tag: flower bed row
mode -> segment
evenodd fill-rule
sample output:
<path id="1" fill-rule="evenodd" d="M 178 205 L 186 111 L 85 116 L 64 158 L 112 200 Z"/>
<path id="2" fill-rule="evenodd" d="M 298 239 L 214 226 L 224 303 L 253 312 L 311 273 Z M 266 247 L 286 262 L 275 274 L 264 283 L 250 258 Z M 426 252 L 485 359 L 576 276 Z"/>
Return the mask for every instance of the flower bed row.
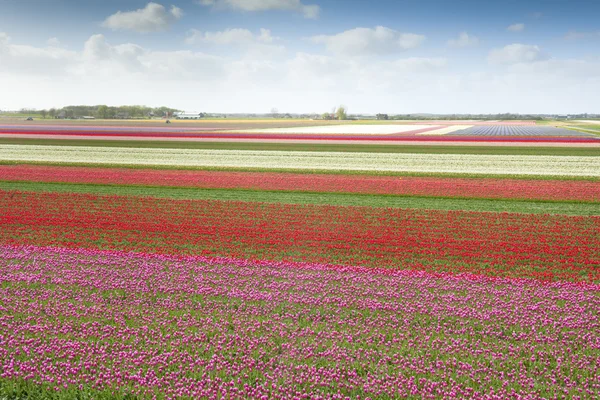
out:
<path id="1" fill-rule="evenodd" d="M 473 212 L 286 204 L 109 196 L 86 194 L 0 191 L 0 243 L 45 245 L 128 250 L 172 254 L 199 254 L 259 259 L 286 260 L 433 271 L 466 272 L 496 276 L 528 277 L 547 280 L 600 281 L 600 217 Z"/>
<path id="2" fill-rule="evenodd" d="M 420 196 L 511 199 L 591 201 L 600 203 L 600 183 L 587 181 L 529 180 L 503 179 L 476 179 L 340 175 L 246 172 L 202 171 L 101 168 L 47 166 L 23 165 L 0 165 L 0 179 L 8 181 L 52 182 L 185 187 L 291 191 L 334 192 Z"/>
<path id="3" fill-rule="evenodd" d="M 241 168 L 284 169 L 395 172 L 443 173 L 515 175 L 587 177 L 600 177 L 600 157 L 583 156 L 491 155 L 465 154 L 436 154 L 340 152 L 280 151 L 248 150 L 226 150 L 106 147 L 81 146 L 23 145 L 0 144 L 0 160 L 16 162 L 69 163 L 151 166 Z"/>

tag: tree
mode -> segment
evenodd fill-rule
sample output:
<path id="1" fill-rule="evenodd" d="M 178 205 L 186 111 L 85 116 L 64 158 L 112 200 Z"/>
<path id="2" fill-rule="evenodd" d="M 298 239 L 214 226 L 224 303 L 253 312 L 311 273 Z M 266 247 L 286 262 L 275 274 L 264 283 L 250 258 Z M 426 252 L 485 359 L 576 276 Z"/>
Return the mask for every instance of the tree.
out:
<path id="1" fill-rule="evenodd" d="M 97 110 L 96 113 L 97 117 L 101 119 L 107 119 L 108 117 L 108 106 L 104 105 L 100 105 Z"/>
<path id="2" fill-rule="evenodd" d="M 54 108 L 50 108 L 48 112 L 48 113 L 51 118 L 55 118 L 56 114 L 57 114 L 57 110 Z"/>
<path id="3" fill-rule="evenodd" d="M 41 115 L 44 120 L 48 114 L 48 111 L 44 109 L 42 110 L 40 110 L 40 115 Z"/>
<path id="4" fill-rule="evenodd" d="M 341 105 L 340 105 L 337 110 L 335 114 L 336 118 L 339 120 L 346 120 L 347 118 L 347 109 L 345 106 Z"/>
<path id="5" fill-rule="evenodd" d="M 271 114 L 272 118 L 277 118 L 279 117 L 279 113 L 277 108 L 272 108 L 271 110 Z"/>
<path id="6" fill-rule="evenodd" d="M 388 114 L 376 114 L 377 121 L 378 120 L 389 120 L 389 118 Z"/>

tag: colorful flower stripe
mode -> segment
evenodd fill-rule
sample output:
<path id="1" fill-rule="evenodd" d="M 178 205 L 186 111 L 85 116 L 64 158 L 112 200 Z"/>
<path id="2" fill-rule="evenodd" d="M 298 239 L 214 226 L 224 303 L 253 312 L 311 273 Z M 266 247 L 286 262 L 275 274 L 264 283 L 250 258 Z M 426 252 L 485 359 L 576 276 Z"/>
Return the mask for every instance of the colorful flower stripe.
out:
<path id="1" fill-rule="evenodd" d="M 197 254 L 271 260 L 286 260 L 420 270 L 480 273 L 498 276 L 527 277 L 547 280 L 600 281 L 600 217 L 585 217 L 408 209 L 396 209 L 198 200 L 181 200 L 66 193 L 18 192 L 0 191 L 0 243 L 45 245 L 126 250 L 172 254 Z"/>
<path id="2" fill-rule="evenodd" d="M 600 203 L 600 183 L 583 181 L 522 180 L 508 179 L 481 179 L 363 176 L 315 174 L 202 171 L 100 168 L 20 165 L 0 165 L 0 179 L 6 181 L 22 181 L 135 185 L 212 188 L 329 192 L 426 196 L 478 198 L 592 201 Z"/>
<path id="3" fill-rule="evenodd" d="M 549 284 L 467 276 L 436 276 L 415 272 L 384 274 L 316 265 L 256 263 L 222 259 L 160 257 L 95 251 L 1 246 L 0 251 L 0 397 L 9 387 L 24 388 L 31 383 L 41 392 L 71 398 L 121 397 L 126 395 L 149 398 L 189 398 L 280 399 L 303 398 L 337 399 L 398 398 L 597 398 L 600 394 L 600 326 L 598 318 L 600 286 L 595 285 Z"/>
<path id="4" fill-rule="evenodd" d="M 73 146 L 15 145 L 0 145 L 0 160 L 25 162 L 105 164 L 122 165 L 140 165 L 192 167 L 245 168 L 365 171 L 444 173 L 556 176 L 577 176 L 600 177 L 600 157 L 588 156 L 477 155 L 471 154 L 437 154 L 338 152 L 227 150 L 184 149 L 160 148 L 140 148 Z"/>
<path id="5" fill-rule="evenodd" d="M 135 138 L 178 138 L 201 139 L 220 139 L 229 140 L 234 139 L 257 140 L 300 140 L 341 141 L 370 141 L 393 142 L 417 141 L 430 142 L 512 142 L 535 143 L 599 143 L 600 139 L 592 136 L 588 137 L 570 136 L 455 136 L 451 135 L 435 136 L 422 136 L 417 134 L 431 131 L 439 128 L 427 128 L 413 131 L 398 135 L 371 135 L 309 134 L 283 134 L 269 133 L 263 134 L 259 133 L 209 132 L 190 133 L 186 132 L 143 132 L 125 131 L 117 132 L 105 130 L 94 131 L 38 130 L 19 130 L 13 129 L 0 132 L 0 137 L 14 135 L 48 135 L 70 137 L 83 137 L 92 138 L 100 136 L 104 137 Z"/>
<path id="6" fill-rule="evenodd" d="M 395 141 L 398 137 L 387 134 L 339 134 L 317 133 L 270 133 L 256 132 L 212 131 L 192 132 L 176 130 L 170 131 L 158 131 L 144 130 L 140 131 L 126 130 L 110 130 L 106 129 L 98 130 L 59 130 L 50 128 L 48 129 L 26 130 L 14 129 L 0 130 L 0 136 L 6 134 L 37 135 L 41 134 L 63 136 L 78 136 L 91 137 L 95 136 L 116 137 L 137 137 L 160 138 L 209 138 L 213 139 L 217 138 L 226 139 L 265 139 L 326 140 L 372 140 Z M 411 137 L 419 133 L 429 132 L 435 130 L 440 129 L 440 126 L 434 126 L 417 129 L 401 133 L 402 137 Z"/>

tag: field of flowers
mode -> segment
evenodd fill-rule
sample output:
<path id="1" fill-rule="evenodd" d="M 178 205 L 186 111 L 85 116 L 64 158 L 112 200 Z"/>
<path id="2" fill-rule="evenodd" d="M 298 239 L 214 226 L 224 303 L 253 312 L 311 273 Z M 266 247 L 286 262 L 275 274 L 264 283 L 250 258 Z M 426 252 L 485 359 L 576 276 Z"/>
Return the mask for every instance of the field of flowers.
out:
<path id="1" fill-rule="evenodd" d="M 96 195 L 92 194 L 0 191 L 0 242 L 14 245 L 31 244 L 46 246 L 78 247 L 175 254 L 196 254 L 255 259 L 299 261 L 369 266 L 381 268 L 480 273 L 488 275 L 595 282 L 600 280 L 600 217 L 476 212 L 329 206 L 205 200 L 185 200 Z"/>
<path id="2" fill-rule="evenodd" d="M 342 123 L 338 121 L 303 121 L 268 121 L 198 122 L 190 124 L 178 121 L 172 126 L 159 125 L 147 123 L 142 126 L 121 125 L 103 126 L 73 123 L 64 125 L 50 123 L 35 125 L 0 125 L 0 138 L 14 136 L 33 138 L 42 135 L 47 139 L 66 138 L 79 138 L 85 140 L 104 138 L 126 139 L 187 140 L 243 140 L 259 142 L 264 141 L 336 142 L 345 141 L 365 142 L 372 141 L 386 142 L 437 141 L 449 142 L 476 141 L 492 144 L 497 143 L 523 142 L 528 143 L 575 143 L 600 144 L 600 140 L 591 133 L 581 129 L 567 129 L 550 126 L 536 126 L 535 121 L 514 121 L 510 122 L 478 121 L 408 121 L 401 123 Z"/>
<path id="3" fill-rule="evenodd" d="M 447 154 L 344 153 L 340 152 L 206 150 L 187 149 L 100 147 L 70 146 L 16 145 L 0 144 L 0 160 L 22 162 L 131 165 L 186 167 L 251 168 L 276 169 L 368 171 L 439 173 L 469 173 L 509 175 L 558 176 L 573 176 L 600 177 L 600 157 L 572 156 L 523 156 L 501 155 Z"/>
<path id="4" fill-rule="evenodd" d="M 354 398 L 594 398 L 600 393 L 600 286 L 568 283 L 549 284 L 533 281 L 345 267 L 310 264 L 250 262 L 232 259 L 182 258 L 84 250 L 1 246 L 0 255 L 2 339 L 0 389 L 18 398 L 43 392 L 60 392 L 66 397 L 114 398 L 130 395 L 152 398 Z"/>
<path id="5" fill-rule="evenodd" d="M 497 154 L 452 154 L 444 152 L 292 151 L 279 150 L 137 147 L 131 143 L 116 146 L 0 144 L 0 400 L 39 398 L 68 399 L 363 399 L 477 399 L 600 398 L 600 157 L 592 147 L 577 155 L 532 152 Z"/>
<path id="6" fill-rule="evenodd" d="M 397 176 L 367 176 L 254 172 L 204 171 L 102 168 L 23 165 L 0 165 L 0 180 L 4 181 L 77 183 L 84 184 L 128 185 L 229 189 L 243 189 L 272 191 L 330 192 L 468 198 L 511 199 L 600 202 L 600 185 L 592 181 L 505 179 L 480 178 L 476 179 Z"/>

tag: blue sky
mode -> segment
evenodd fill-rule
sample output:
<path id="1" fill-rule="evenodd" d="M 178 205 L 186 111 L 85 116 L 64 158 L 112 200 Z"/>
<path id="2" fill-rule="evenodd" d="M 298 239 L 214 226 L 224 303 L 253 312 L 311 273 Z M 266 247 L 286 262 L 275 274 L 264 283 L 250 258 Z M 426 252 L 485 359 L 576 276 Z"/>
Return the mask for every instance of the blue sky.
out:
<path id="1" fill-rule="evenodd" d="M 0 85 L 7 89 L 0 96 L 0 108 L 46 107 L 85 103 L 169 105 L 191 111 L 268 112 L 272 107 L 291 112 L 322 112 L 343 103 L 353 112 L 385 112 L 488 113 L 498 112 L 545 113 L 600 112 L 600 2 L 588 0 L 487 1 L 391 0 L 380 1 L 288 0 L 197 0 L 149 1 L 0 0 Z"/>

